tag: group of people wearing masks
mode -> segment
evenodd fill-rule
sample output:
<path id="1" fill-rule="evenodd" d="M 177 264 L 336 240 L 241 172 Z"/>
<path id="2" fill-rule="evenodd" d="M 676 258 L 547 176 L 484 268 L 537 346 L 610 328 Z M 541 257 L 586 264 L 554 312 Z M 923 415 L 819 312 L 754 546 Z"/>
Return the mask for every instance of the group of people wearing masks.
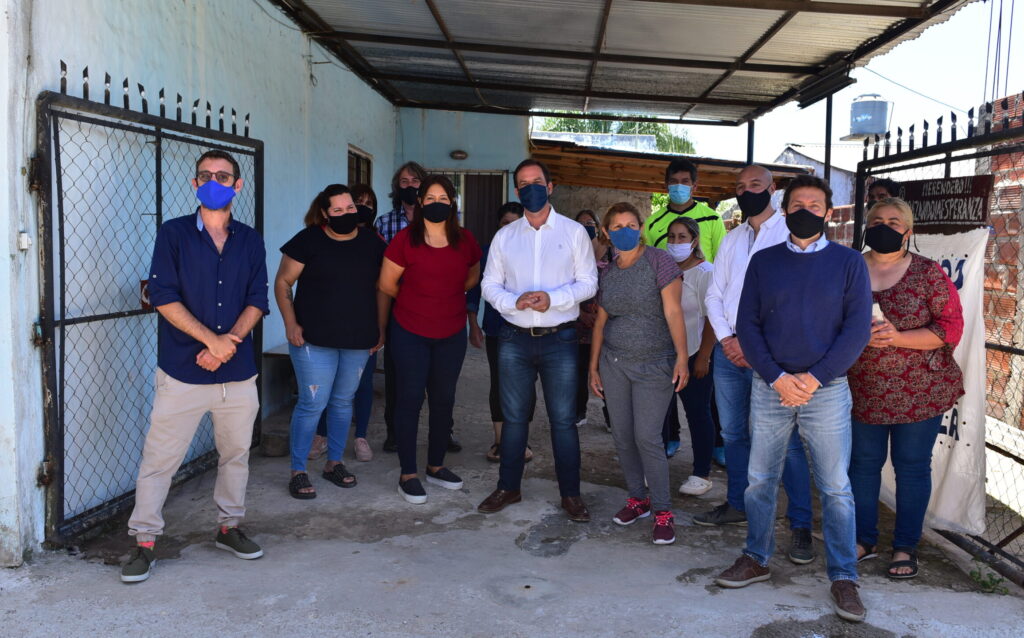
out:
<path id="1" fill-rule="evenodd" d="M 913 578 L 919 572 L 916 552 L 930 491 L 930 457 L 942 416 L 963 393 L 962 375 L 951 355 L 964 328 L 957 290 L 936 262 L 910 252 L 913 214 L 909 206 L 890 191 L 868 210 L 863 255 L 826 239 L 833 207 L 828 183 L 799 175 L 788 184 L 779 210 L 772 203 L 775 181 L 766 168 L 749 165 L 737 177 L 736 194 L 743 221 L 729 232 L 715 211 L 696 199 L 697 169 L 683 158 L 666 168 L 669 205 L 646 218 L 629 202 L 614 203 L 602 216 L 585 210 L 575 220 L 558 214 L 550 203 L 551 175 L 540 161 L 525 159 L 512 174 L 519 201 L 506 203 L 498 212 L 498 231 L 484 249 L 461 224 L 456 191 L 450 179 L 428 174 L 413 161 L 399 167 L 392 182 L 391 213 L 374 216 L 375 198 L 368 187 L 334 184 L 315 195 L 304 217 L 304 228 L 281 247 L 282 258 L 273 288 L 284 323 L 299 394 L 291 422 L 291 476 L 288 485 L 292 497 L 312 500 L 318 494 L 307 470 L 308 459 L 315 458 L 318 425 L 326 449 L 322 478 L 343 489 L 358 483 L 343 461 L 351 421 L 356 421 L 355 457 L 363 461 L 373 458 L 366 437 L 376 353 L 383 348 L 387 379 L 385 449 L 396 449 L 401 467 L 396 492 L 411 505 L 428 501 L 416 458 L 418 420 L 425 399 L 429 408 L 425 483 L 452 490 L 462 489 L 463 479 L 444 463 L 453 440 L 455 391 L 468 345 L 485 346 L 491 373 L 490 408 L 495 434 L 488 458 L 500 464 L 496 488 L 477 507 L 490 515 L 522 500 L 522 474 L 534 451 L 526 445 L 540 378 L 562 508 L 571 521 L 588 522 L 592 516 L 580 493 L 579 425 L 586 417 L 587 389 L 601 400 L 627 487 L 627 499 L 613 519 L 620 526 L 650 518 L 653 544 L 671 544 L 676 538 L 666 450 L 671 442 L 677 395 L 682 402 L 693 445 L 693 470 L 678 492 L 691 498 L 711 490 L 710 467 L 719 423 L 728 478 L 725 503 L 693 518 L 700 525 L 747 524 L 747 541 L 741 556 L 715 579 L 719 586 L 737 588 L 771 578 L 768 564 L 775 548 L 775 508 L 779 482 L 787 491 L 791 535 L 787 558 L 804 565 L 816 558 L 811 533 L 811 475 L 819 488 L 829 590 L 837 615 L 859 622 L 866 614 L 856 584 L 858 562 L 876 556 L 881 468 L 889 456 L 897 473 L 897 518 L 888 573 L 893 578 Z M 157 303 L 162 329 L 195 350 L 195 365 L 214 375 L 266 309 L 256 265 L 235 306 L 255 308 L 233 333 L 207 335 Z M 137 504 L 129 529 L 139 542 L 121 577 L 131 583 L 149 576 L 153 542 L 163 529 L 159 514 L 178 452 L 160 457 L 160 478 Z M 218 546 L 254 559 L 263 553 L 236 525 L 244 512 L 242 471 L 222 486 L 223 458 L 215 494 L 222 515 Z M 201 208 L 174 229 L 206 241 L 203 221 L 228 211 L 228 237 L 243 231 L 229 216 L 230 201 L 220 209 Z M 140 495 L 167 435 L 155 407 L 139 479 Z M 178 249 L 162 227 L 155 252 L 153 279 L 174 269 L 162 254 Z M 235 174 L 216 182 L 237 192 L 242 180 Z M 197 188 L 211 175 L 197 162 Z M 219 376 L 183 382 L 224 385 Z"/>

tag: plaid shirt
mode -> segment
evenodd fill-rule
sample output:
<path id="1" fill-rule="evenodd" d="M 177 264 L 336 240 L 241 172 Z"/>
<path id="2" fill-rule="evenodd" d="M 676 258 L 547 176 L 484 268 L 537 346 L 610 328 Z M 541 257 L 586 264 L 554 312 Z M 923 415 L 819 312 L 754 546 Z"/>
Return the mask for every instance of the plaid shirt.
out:
<path id="1" fill-rule="evenodd" d="M 390 243 L 397 233 L 409 225 L 403 207 L 398 208 L 377 218 L 374 223 L 374 226 L 385 242 Z"/>

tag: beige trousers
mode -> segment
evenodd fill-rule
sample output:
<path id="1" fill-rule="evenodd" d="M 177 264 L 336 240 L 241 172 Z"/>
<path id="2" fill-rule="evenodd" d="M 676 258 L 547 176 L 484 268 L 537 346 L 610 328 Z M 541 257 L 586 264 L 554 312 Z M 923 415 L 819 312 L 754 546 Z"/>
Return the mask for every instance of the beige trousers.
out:
<path id="1" fill-rule="evenodd" d="M 187 384 L 173 378 L 158 368 L 156 374 L 156 394 L 151 415 L 151 424 L 145 443 L 137 481 L 135 506 L 129 521 L 129 533 L 141 542 L 152 541 L 163 532 L 164 524 L 162 509 L 174 475 L 182 463 L 202 418 L 207 412 L 211 412 L 216 448 L 220 458 L 214 491 L 214 500 L 218 508 L 218 523 L 223 526 L 236 526 L 245 514 L 245 493 L 248 477 L 248 459 L 254 422 L 259 409 L 258 396 L 254 376 L 244 381 L 219 384 Z"/>

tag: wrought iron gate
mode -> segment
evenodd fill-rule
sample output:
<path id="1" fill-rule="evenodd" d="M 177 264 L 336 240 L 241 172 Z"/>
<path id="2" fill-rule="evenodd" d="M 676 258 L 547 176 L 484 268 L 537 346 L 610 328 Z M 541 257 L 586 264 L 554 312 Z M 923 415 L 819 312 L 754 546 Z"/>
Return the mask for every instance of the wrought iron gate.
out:
<path id="1" fill-rule="evenodd" d="M 245 185 L 233 206 L 233 216 L 262 233 L 262 191 L 263 143 L 243 135 L 225 132 L 222 108 L 218 130 L 212 129 L 208 103 L 205 128 L 195 124 L 197 101 L 192 112 L 192 123 L 182 122 L 180 95 L 176 120 L 164 117 L 163 91 L 160 98 L 160 116 L 149 114 L 142 86 L 142 113 L 129 110 L 126 79 L 123 109 L 109 105 L 109 87 L 105 104 L 45 91 L 37 101 L 39 143 L 33 179 L 40 198 L 41 310 L 38 339 L 43 351 L 44 399 L 47 456 L 40 480 L 47 485 L 47 540 L 59 545 L 112 517 L 133 504 L 135 480 L 152 404 L 157 353 L 156 315 L 147 302 L 144 286 L 157 230 L 163 221 L 194 212 L 196 204 L 190 184 L 196 158 L 207 149 L 228 150 L 238 160 Z M 183 481 L 216 464 L 212 425 L 207 414 L 174 482 Z M 256 330 L 255 352 L 262 352 L 261 332 Z"/>
<path id="2" fill-rule="evenodd" d="M 948 128 L 939 117 L 934 128 L 926 120 L 915 138 L 915 126 L 885 134 L 865 141 L 864 160 L 858 165 L 854 245 L 860 248 L 863 230 L 866 177 L 888 177 L 898 182 L 975 175 L 992 175 L 994 184 L 989 212 L 991 227 L 985 262 L 984 304 L 987 376 L 986 447 L 990 465 L 986 480 L 987 502 L 986 531 L 978 536 L 939 532 L 1019 585 L 1024 585 L 1024 380 L 1024 210 L 1024 95 L 1015 95 L 982 106 L 976 122 L 971 108 L 966 127 L 957 128 L 957 115 L 952 112 Z"/>

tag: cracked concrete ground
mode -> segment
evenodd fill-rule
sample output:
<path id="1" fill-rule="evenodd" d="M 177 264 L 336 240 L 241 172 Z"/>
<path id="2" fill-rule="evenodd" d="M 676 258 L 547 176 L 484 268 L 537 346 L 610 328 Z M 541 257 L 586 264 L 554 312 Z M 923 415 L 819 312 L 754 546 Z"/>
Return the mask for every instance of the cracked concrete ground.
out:
<path id="1" fill-rule="evenodd" d="M 464 478 L 465 488 L 453 492 L 427 484 L 430 502 L 419 507 L 406 504 L 397 494 L 397 457 L 379 452 L 383 431 L 379 401 L 371 425 L 372 463 L 345 462 L 360 480 L 354 489 L 338 489 L 311 471 L 319 498 L 303 502 L 287 496 L 288 459 L 252 456 L 246 529 L 266 549 L 264 558 L 245 562 L 212 547 L 216 511 L 211 499 L 214 474 L 209 472 L 173 490 L 165 511 L 169 527 L 157 546 L 158 561 L 150 581 L 130 586 L 119 582 L 117 565 L 130 548 L 123 524 L 71 551 L 38 552 L 24 568 L 0 571 L 0 636 L 125 636 L 287 635 L 512 637 L 657 635 L 674 636 L 895 636 L 1021 636 L 1024 601 L 1015 587 L 1007 596 L 984 594 L 941 548 L 927 543 L 921 549 L 922 574 L 916 581 L 889 581 L 882 558 L 862 564 L 862 596 L 869 611 L 866 623 L 853 626 L 834 617 L 829 601 L 820 538 L 815 542 L 820 557 L 805 567 L 790 564 L 781 553 L 772 561 L 773 580 L 738 590 L 721 590 L 712 584 L 713 577 L 735 559 L 744 541 L 744 527 L 706 528 L 693 525 L 691 516 L 724 499 L 725 473 L 715 469 L 713 490 L 701 498 L 674 496 L 678 541 L 669 547 L 650 544 L 648 519 L 623 529 L 609 520 L 626 497 L 609 435 L 592 421 L 602 419 L 596 401 L 590 405 L 591 424 L 582 427 L 584 495 L 594 518 L 590 524 L 569 523 L 560 511 L 542 402 L 530 438 L 537 459 L 528 465 L 523 502 L 489 517 L 476 512 L 475 507 L 494 487 L 498 468 L 482 456 L 492 439 L 486 397 L 487 367 L 482 353 L 471 349 L 460 384 L 455 419 L 464 452 L 448 456 L 448 464 Z M 690 466 L 687 441 L 671 464 L 673 487 L 686 479 Z M 779 520 L 779 545 L 789 543 L 783 520 Z"/>

